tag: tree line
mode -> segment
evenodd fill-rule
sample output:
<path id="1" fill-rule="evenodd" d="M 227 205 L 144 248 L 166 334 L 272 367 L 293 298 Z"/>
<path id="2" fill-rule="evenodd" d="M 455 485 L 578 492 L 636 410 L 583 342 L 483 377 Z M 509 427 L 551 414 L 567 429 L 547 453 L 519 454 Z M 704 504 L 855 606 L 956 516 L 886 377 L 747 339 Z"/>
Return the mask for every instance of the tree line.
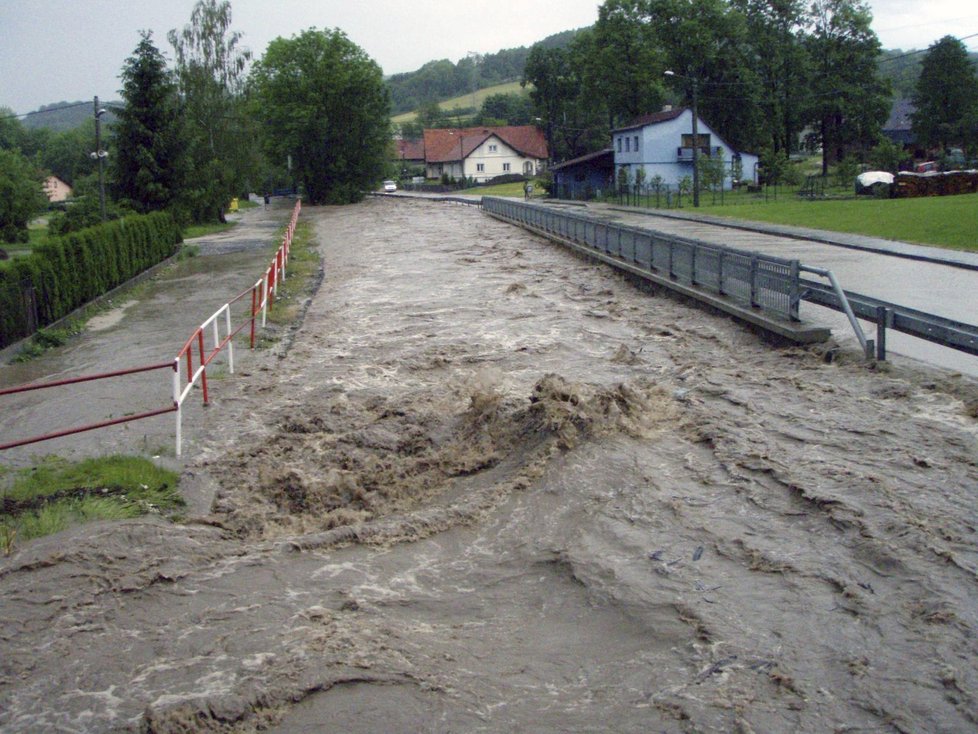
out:
<path id="1" fill-rule="evenodd" d="M 769 161 L 783 160 L 803 147 L 822 151 L 822 172 L 850 152 L 876 147 L 893 95 L 889 75 L 912 64 L 894 65 L 902 54 L 883 55 L 867 3 L 858 0 L 650 0 L 604 0 L 596 25 L 577 34 L 564 48 L 531 48 L 523 78 L 556 160 L 569 159 L 607 145 L 610 130 L 669 103 L 690 106 L 695 94 L 699 113 L 735 148 L 763 153 Z M 973 104 L 947 105 L 936 99 L 950 83 L 922 73 L 913 88 L 918 110 L 928 109 L 914 120 L 923 144 L 946 144 L 953 139 L 974 146 Z M 974 89 L 964 46 L 956 42 L 954 74 L 964 89 Z M 929 131 L 930 120 L 943 130 L 954 129 L 939 140 Z M 922 70 L 936 53 L 936 44 L 920 62 Z M 953 45 L 954 39 L 942 39 L 941 45 Z M 948 63 L 934 62 L 947 73 Z M 947 122 L 956 116 L 962 124 Z"/>
<path id="2" fill-rule="evenodd" d="M 233 27 L 229 0 L 199 0 L 193 7 L 189 23 L 166 34 L 174 64 L 170 65 L 149 31 L 145 31 L 121 71 L 121 103 L 112 110 L 116 118 L 102 146 L 108 149 L 106 184 L 108 218 L 167 210 L 182 224 L 221 220 L 231 198 L 299 182 L 310 203 L 355 201 L 384 176 L 390 138 L 389 95 L 379 66 L 339 30 L 308 30 L 290 39 L 274 39 L 261 59 L 254 59 Z M 101 221 L 95 186 L 94 117 L 75 130 L 60 133 L 27 128 L 11 114 L 0 114 L 0 235 L 7 241 L 26 240 L 27 221 L 44 202 L 40 187 L 40 170 L 47 170 L 74 186 L 81 199 L 52 221 L 52 233 L 72 231 Z"/>

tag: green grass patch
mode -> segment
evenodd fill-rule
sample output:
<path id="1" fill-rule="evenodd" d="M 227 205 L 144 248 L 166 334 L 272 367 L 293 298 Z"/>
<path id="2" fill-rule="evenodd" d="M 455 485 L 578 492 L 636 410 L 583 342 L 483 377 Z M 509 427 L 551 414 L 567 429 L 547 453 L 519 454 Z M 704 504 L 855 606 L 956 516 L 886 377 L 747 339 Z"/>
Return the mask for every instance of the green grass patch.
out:
<path id="1" fill-rule="evenodd" d="M 302 297 L 311 291 L 320 268 L 320 259 L 311 223 L 300 219 L 297 224 L 293 239 L 286 271 L 286 279 L 280 282 L 278 293 L 267 318 L 271 323 L 279 325 L 290 323 L 298 317 L 301 306 Z"/>
<path id="2" fill-rule="evenodd" d="M 524 198 L 523 182 L 516 181 L 514 182 L 485 186 L 481 186 L 469 189 L 460 190 L 458 193 L 464 195 L 510 197 L 511 198 Z M 540 182 L 534 180 L 533 187 L 532 198 L 544 198 L 546 195 L 546 190 Z"/>
<path id="3" fill-rule="evenodd" d="M 701 196 L 701 210 L 708 214 L 732 218 L 822 229 L 969 251 L 978 251 L 978 194 L 904 199 L 880 199 L 869 197 L 847 200 L 800 200 L 792 196 L 755 204 L 736 203 L 722 206 L 709 204 L 709 196 Z"/>
<path id="4" fill-rule="evenodd" d="M 187 240 L 228 231 L 236 226 L 236 222 L 218 223 L 210 223 L 191 225 L 187 227 L 183 230 L 183 238 Z"/>
<path id="5" fill-rule="evenodd" d="M 38 331 L 22 345 L 17 354 L 10 361 L 18 364 L 28 362 L 40 356 L 50 349 L 62 346 L 72 337 L 84 330 L 85 324 L 90 316 L 90 314 L 82 318 L 71 320 L 65 326 L 57 328 L 45 328 Z"/>
<path id="6" fill-rule="evenodd" d="M 0 552 L 9 553 L 15 544 L 60 531 L 77 524 L 98 520 L 127 519 L 150 513 L 171 515 L 185 504 L 178 492 L 178 477 L 176 473 L 157 466 L 145 458 L 116 455 L 71 463 L 57 457 L 48 457 L 33 468 L 6 473 L 0 493 Z"/>
<path id="7" fill-rule="evenodd" d="M 256 208 L 260 206 L 260 204 L 256 202 L 249 199 L 239 199 L 238 204 L 239 209 L 249 209 Z"/>
<path id="8" fill-rule="evenodd" d="M 525 90 L 518 80 L 479 89 L 474 94 L 470 93 L 439 102 L 439 106 L 443 111 L 451 113 L 452 109 L 474 107 L 479 109 L 486 98 L 494 94 L 528 93 L 529 86 Z M 417 116 L 416 110 L 392 116 L 391 122 L 397 124 L 414 121 Z"/>

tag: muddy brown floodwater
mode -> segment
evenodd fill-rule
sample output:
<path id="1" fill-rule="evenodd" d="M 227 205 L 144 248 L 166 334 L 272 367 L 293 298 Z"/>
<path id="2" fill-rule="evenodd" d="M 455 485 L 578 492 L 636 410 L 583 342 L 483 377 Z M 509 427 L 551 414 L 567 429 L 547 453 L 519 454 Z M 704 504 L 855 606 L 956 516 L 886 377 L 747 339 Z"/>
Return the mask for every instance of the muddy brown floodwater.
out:
<path id="1" fill-rule="evenodd" d="M 326 275 L 287 354 L 254 356 L 248 376 L 220 382 L 183 483 L 205 512 L 181 525 L 145 520 L 88 526 L 28 544 L 0 564 L 0 728 L 6 731 L 539 732 L 962 732 L 978 727 L 978 601 L 975 491 L 978 486 L 978 390 L 968 377 L 899 365 L 870 368 L 845 350 L 772 348 L 732 322 L 641 291 L 606 270 L 464 205 L 373 199 L 352 207 L 304 209 L 318 234 Z"/>

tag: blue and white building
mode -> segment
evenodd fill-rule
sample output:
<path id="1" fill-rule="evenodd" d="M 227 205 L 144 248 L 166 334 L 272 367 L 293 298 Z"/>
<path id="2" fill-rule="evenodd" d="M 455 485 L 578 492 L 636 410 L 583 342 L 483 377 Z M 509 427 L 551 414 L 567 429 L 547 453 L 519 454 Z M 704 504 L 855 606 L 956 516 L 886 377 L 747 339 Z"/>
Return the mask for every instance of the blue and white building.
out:
<path id="1" fill-rule="evenodd" d="M 612 131 L 612 142 L 616 175 L 623 168 L 627 170 L 629 183 L 635 184 L 637 170 L 644 170 L 644 184 L 649 185 L 656 176 L 660 176 L 663 185 L 675 190 L 683 177 L 693 178 L 693 156 L 692 111 L 688 108 L 675 108 L 640 117 L 627 126 Z M 721 157 L 725 168 L 724 188 L 729 189 L 737 181 L 757 183 L 758 155 L 735 150 L 699 117 L 698 124 L 698 144 L 700 156 Z"/>

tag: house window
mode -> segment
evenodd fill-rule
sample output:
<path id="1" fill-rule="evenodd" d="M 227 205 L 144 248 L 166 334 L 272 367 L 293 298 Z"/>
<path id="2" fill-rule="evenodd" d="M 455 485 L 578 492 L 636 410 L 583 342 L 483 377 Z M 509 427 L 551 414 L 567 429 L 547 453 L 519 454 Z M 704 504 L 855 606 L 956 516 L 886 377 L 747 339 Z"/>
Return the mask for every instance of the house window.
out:
<path id="1" fill-rule="evenodd" d="M 630 138 L 626 136 L 625 139 L 625 152 L 630 152 Z"/>
<path id="2" fill-rule="evenodd" d="M 634 139 L 634 151 L 637 152 L 639 151 L 639 136 L 635 134 Z"/>
<path id="3" fill-rule="evenodd" d="M 508 172 L 511 170 L 510 163 L 504 163 L 503 166 L 503 170 L 504 172 Z"/>
<path id="4" fill-rule="evenodd" d="M 489 152 L 492 153 L 497 152 L 497 145 L 495 144 L 490 144 L 488 147 Z"/>
<path id="5" fill-rule="evenodd" d="M 698 147 L 702 150 L 708 152 L 710 148 L 711 138 L 710 134 L 698 134 Z M 682 134 L 682 147 L 691 149 L 693 146 L 693 134 Z"/>
<path id="6" fill-rule="evenodd" d="M 484 164 L 482 163 L 478 163 L 477 166 L 477 172 L 484 172 Z"/>
<path id="7" fill-rule="evenodd" d="M 617 140 L 617 152 L 622 152 L 622 139 L 620 136 Z"/>

